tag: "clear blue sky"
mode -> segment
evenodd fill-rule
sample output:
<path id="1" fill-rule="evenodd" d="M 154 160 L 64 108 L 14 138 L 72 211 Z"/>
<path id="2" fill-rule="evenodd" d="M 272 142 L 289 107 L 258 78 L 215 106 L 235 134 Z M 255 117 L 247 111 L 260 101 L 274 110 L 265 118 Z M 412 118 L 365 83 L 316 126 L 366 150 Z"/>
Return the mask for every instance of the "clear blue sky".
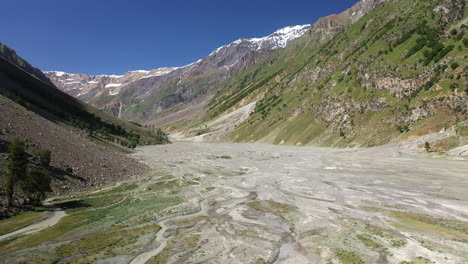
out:
<path id="1" fill-rule="evenodd" d="M 8 0 L 1 3 L 2 14 L 0 18 L 0 41 L 16 50 L 18 54 L 35 66 L 43 70 L 57 70 L 75 73 L 100 74 L 121 74 L 129 70 L 152 69 L 168 66 L 181 66 L 202 58 L 218 47 L 240 38 L 260 37 L 265 36 L 282 27 L 301 24 L 310 24 L 316 21 L 319 17 L 340 12 L 352 6 L 358 0 L 163 0 L 79 0 Z"/>

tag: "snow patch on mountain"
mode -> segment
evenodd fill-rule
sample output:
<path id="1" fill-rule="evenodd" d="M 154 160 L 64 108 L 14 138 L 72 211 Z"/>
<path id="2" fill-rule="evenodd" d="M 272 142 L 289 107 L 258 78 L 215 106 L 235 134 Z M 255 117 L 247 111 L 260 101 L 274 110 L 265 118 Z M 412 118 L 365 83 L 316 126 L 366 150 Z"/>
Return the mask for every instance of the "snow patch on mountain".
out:
<path id="1" fill-rule="evenodd" d="M 117 87 L 119 87 L 123 84 L 117 83 L 112 83 L 108 84 L 104 87 L 108 88 Z"/>
<path id="2" fill-rule="evenodd" d="M 210 56 L 216 55 L 224 50 L 233 46 L 238 46 L 242 45 L 249 48 L 254 51 L 265 49 L 273 50 L 281 48 L 285 48 L 289 42 L 300 37 L 308 31 L 311 27 L 310 23 L 305 25 L 300 25 L 287 27 L 280 29 L 269 35 L 265 37 L 259 38 L 243 39 L 239 39 L 231 43 L 224 46 L 218 48 L 209 55 Z"/>
<path id="3" fill-rule="evenodd" d="M 66 74 L 65 72 L 59 71 L 46 71 L 43 73 L 52 73 L 59 77 L 60 77 Z"/>

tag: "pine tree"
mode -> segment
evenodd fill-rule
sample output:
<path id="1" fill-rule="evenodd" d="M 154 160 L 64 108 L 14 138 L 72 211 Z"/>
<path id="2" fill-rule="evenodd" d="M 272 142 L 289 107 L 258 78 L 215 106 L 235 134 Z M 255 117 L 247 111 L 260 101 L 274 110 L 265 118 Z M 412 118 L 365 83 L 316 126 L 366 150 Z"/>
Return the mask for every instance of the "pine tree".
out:
<path id="1" fill-rule="evenodd" d="M 40 149 L 35 153 L 38 158 L 39 158 L 41 165 L 45 167 L 49 166 L 49 165 L 51 161 L 51 151 L 46 149 Z"/>
<path id="2" fill-rule="evenodd" d="M 23 189 L 27 194 L 31 201 L 35 202 L 36 204 L 43 200 L 46 197 L 46 193 L 52 191 L 50 186 L 51 182 L 51 177 L 49 171 L 44 169 L 31 169 L 28 174 L 27 179 L 23 183 Z"/>
<path id="3" fill-rule="evenodd" d="M 9 147 L 8 153 L 7 172 L 7 178 L 5 183 L 5 187 L 8 199 L 8 205 L 11 206 L 13 198 L 16 185 L 20 182 L 24 181 L 27 176 L 27 169 L 26 171 L 27 163 L 27 156 L 25 150 L 25 146 L 24 142 L 18 139 L 12 141 Z"/>

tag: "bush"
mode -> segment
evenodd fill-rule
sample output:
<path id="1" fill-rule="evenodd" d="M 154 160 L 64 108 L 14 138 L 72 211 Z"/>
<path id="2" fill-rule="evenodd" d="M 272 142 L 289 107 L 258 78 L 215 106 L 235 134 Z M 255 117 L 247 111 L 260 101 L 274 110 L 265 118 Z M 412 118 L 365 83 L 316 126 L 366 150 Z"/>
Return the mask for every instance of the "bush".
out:
<path id="1" fill-rule="evenodd" d="M 459 64 L 456 62 L 452 62 L 450 66 L 452 69 L 453 70 L 454 70 L 459 67 Z"/>
<path id="2" fill-rule="evenodd" d="M 49 165 L 51 161 L 51 151 L 46 149 L 41 149 L 37 151 L 36 150 L 35 154 L 39 159 L 42 166 L 49 166 Z"/>
<path id="3" fill-rule="evenodd" d="M 71 167 L 67 167 L 65 170 L 66 173 L 69 174 L 73 174 L 73 169 Z"/>
<path id="4" fill-rule="evenodd" d="M 431 148 L 430 147 L 429 141 L 428 143 L 426 140 L 424 147 L 425 148 L 427 152 L 429 152 Z"/>
<path id="5" fill-rule="evenodd" d="M 454 90 L 458 88 L 458 84 L 456 83 L 452 83 L 450 86 L 450 90 L 452 91 L 456 91 Z"/>

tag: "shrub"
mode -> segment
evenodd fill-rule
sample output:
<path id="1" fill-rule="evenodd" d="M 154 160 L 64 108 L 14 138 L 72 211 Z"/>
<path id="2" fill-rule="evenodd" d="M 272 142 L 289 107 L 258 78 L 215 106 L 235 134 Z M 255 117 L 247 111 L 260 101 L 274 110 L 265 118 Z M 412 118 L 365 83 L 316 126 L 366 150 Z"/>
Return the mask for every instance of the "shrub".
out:
<path id="1" fill-rule="evenodd" d="M 459 64 L 456 62 L 452 62 L 450 66 L 452 69 L 453 70 L 454 70 L 459 67 Z"/>
<path id="2" fill-rule="evenodd" d="M 458 84 L 456 83 L 452 83 L 450 86 L 450 90 L 453 91 L 458 88 Z"/>
<path id="3" fill-rule="evenodd" d="M 37 151 L 36 150 L 35 154 L 39 159 L 42 166 L 49 166 L 49 165 L 51 161 L 51 151 L 46 149 L 41 149 Z"/>
<path id="4" fill-rule="evenodd" d="M 429 152 L 431 148 L 430 147 L 429 141 L 428 143 L 426 140 L 424 147 L 427 152 Z"/>

